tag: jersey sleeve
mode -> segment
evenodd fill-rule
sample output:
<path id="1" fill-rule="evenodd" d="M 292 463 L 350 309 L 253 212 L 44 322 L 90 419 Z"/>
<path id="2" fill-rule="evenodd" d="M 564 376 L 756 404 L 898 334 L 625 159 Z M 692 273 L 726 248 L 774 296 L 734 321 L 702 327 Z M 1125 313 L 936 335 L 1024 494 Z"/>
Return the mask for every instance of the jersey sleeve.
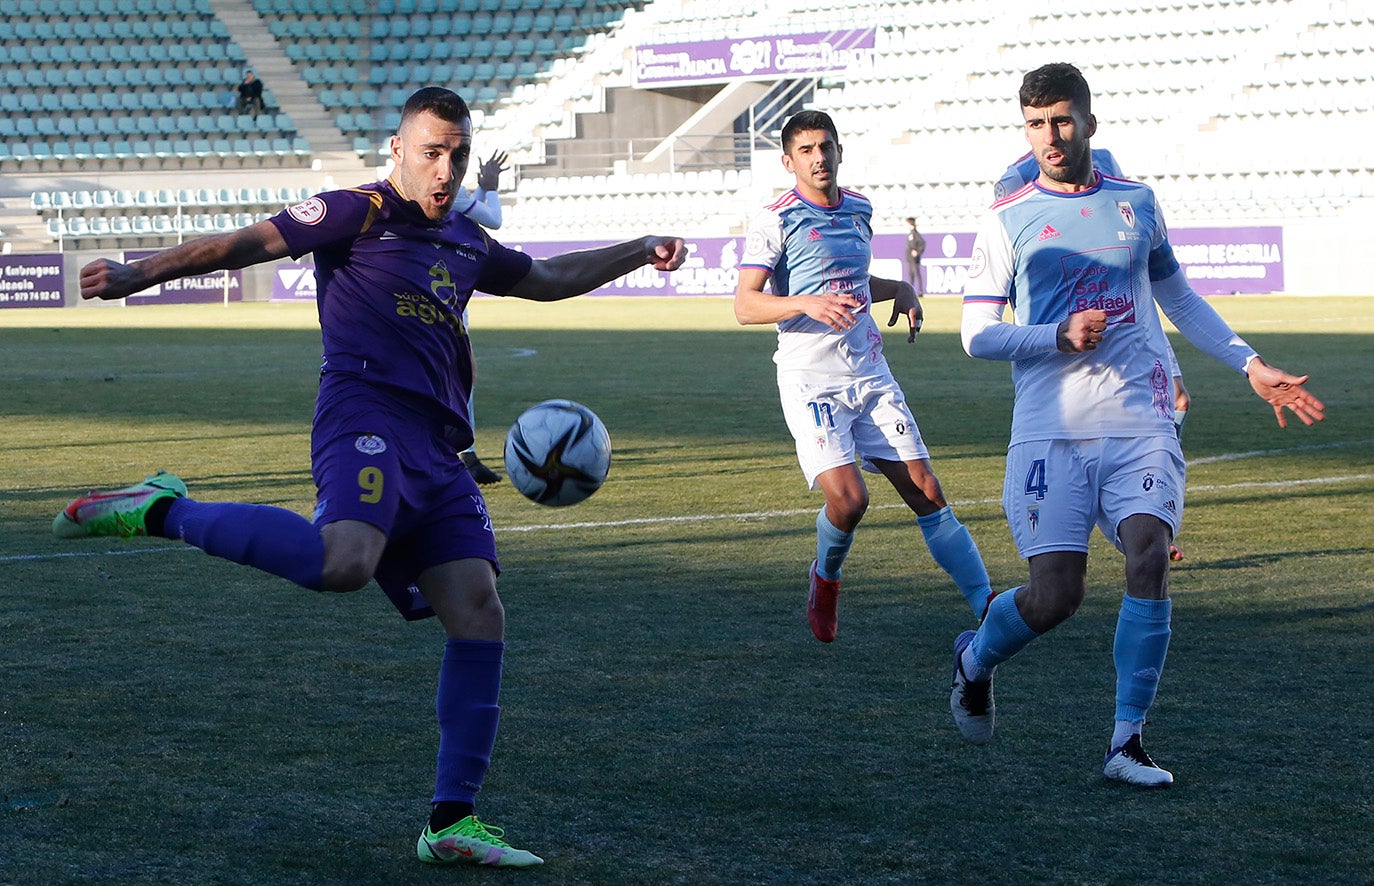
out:
<path id="1" fill-rule="evenodd" d="M 774 270 L 783 253 L 782 232 L 782 220 L 778 214 L 763 210 L 751 220 L 746 236 L 744 250 L 739 263 L 739 268 L 754 268 L 764 270 L 771 274 Z"/>
<path id="2" fill-rule="evenodd" d="M 467 209 L 462 211 L 471 219 L 486 228 L 495 230 L 500 228 L 503 220 L 502 211 L 499 195 L 496 191 L 485 191 L 479 190 L 471 199 L 471 203 Z"/>
<path id="3" fill-rule="evenodd" d="M 475 289 L 492 294 L 505 295 L 527 275 L 532 267 L 533 259 L 528 254 L 511 249 L 488 237 L 488 252 L 486 260 L 476 282 Z"/>
<path id="4" fill-rule="evenodd" d="M 1154 298 L 1169 319 L 1190 342 L 1204 352 L 1242 374 L 1248 362 L 1257 352 L 1241 337 L 1234 332 L 1220 315 L 1193 289 L 1181 269 L 1165 279 L 1151 282 Z"/>
<path id="5" fill-rule="evenodd" d="M 1057 349 L 1057 324 L 1022 326 L 1001 319 L 1005 308 L 1009 303 L 1015 274 L 1013 245 L 999 217 L 994 213 L 989 215 L 975 240 L 972 263 L 965 289 L 961 322 L 961 339 L 966 353 L 974 357 L 1009 361 L 1025 359 Z"/>
<path id="6" fill-rule="evenodd" d="M 1153 202 L 1153 216 L 1156 220 L 1152 236 L 1152 246 L 1148 259 L 1148 270 L 1151 282 L 1166 279 L 1174 275 L 1180 268 L 1167 237 L 1167 230 L 1157 198 L 1151 190 L 1151 198 Z"/>
<path id="7" fill-rule="evenodd" d="M 376 192 L 359 189 L 345 189 L 321 193 L 285 209 L 268 219 L 282 235 L 292 257 L 297 258 L 334 243 L 350 239 L 367 230 L 375 220 L 382 204 L 382 196 Z"/>

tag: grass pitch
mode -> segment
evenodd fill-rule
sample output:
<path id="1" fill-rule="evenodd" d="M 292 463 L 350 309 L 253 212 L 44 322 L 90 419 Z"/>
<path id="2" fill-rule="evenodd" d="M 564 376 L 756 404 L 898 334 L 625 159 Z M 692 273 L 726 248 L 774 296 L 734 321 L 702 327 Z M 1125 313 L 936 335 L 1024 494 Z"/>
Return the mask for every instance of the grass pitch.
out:
<path id="1" fill-rule="evenodd" d="M 1145 744 L 1179 783 L 1155 794 L 1103 783 L 1099 771 L 1112 720 L 1111 636 L 1122 586 L 1120 557 L 1097 537 L 1081 612 L 998 672 L 999 734 L 986 749 L 963 745 L 947 714 L 950 643 L 973 620 L 890 489 L 878 484 L 846 570 L 839 640 L 827 647 L 813 641 L 801 613 L 819 498 L 805 489 L 776 402 L 769 329 L 738 329 L 727 300 L 584 299 L 549 306 L 484 298 L 471 311 L 479 364 L 478 453 L 498 467 L 504 430 L 533 401 L 564 396 L 592 406 L 608 424 L 616 450 L 608 486 L 574 509 L 543 510 L 502 484 L 488 492 L 503 557 L 508 643 L 502 731 L 480 811 L 548 864 L 515 876 L 528 883 L 1368 882 L 1374 610 L 1374 412 L 1369 399 L 1374 299 L 1224 298 L 1212 302 L 1274 364 L 1308 373 L 1330 416 L 1321 427 L 1280 429 L 1243 380 L 1175 338 L 1195 404 L 1183 438 L 1190 469 L 1183 561 L 1173 572 L 1174 641 Z M 47 528 L 57 509 L 85 487 L 123 485 L 160 466 L 181 473 L 197 498 L 271 503 L 309 514 L 308 433 L 320 346 L 310 305 L 0 311 L 0 370 L 6 427 L 0 539 L 0 883 L 475 883 L 510 872 L 422 868 L 412 852 L 433 782 L 433 690 L 443 636 L 435 623 L 403 624 L 377 590 L 325 597 L 164 540 L 57 542 Z M 1024 579 L 998 506 L 1012 392 L 1007 366 L 968 359 L 958 347 L 958 300 L 932 298 L 918 343 L 892 334 L 886 351 L 913 404 L 947 494 L 979 543 L 997 587 Z"/>

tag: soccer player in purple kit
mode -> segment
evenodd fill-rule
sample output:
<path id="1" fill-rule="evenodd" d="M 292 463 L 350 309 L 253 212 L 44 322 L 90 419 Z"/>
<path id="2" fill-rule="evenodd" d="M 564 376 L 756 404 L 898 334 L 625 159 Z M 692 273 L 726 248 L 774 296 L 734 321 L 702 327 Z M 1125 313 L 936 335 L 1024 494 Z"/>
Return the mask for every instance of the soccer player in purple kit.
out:
<path id="1" fill-rule="evenodd" d="M 502 830 L 479 821 L 473 809 L 497 736 L 505 614 L 495 586 L 499 568 L 493 531 L 483 498 L 458 453 L 473 440 L 467 403 L 472 381 L 472 352 L 461 317 L 473 290 L 549 302 L 584 293 L 646 264 L 666 272 L 680 267 L 687 251 L 679 238 L 653 237 L 537 260 L 500 244 L 454 207 L 454 196 L 469 164 L 472 124 L 467 104 L 448 88 L 426 87 L 409 96 L 390 146 L 395 169 L 386 181 L 324 193 L 237 232 L 193 240 L 128 265 L 100 259 L 84 267 L 80 276 L 82 298 L 118 299 L 178 277 L 315 253 L 324 360 L 312 432 L 312 472 L 319 492 L 313 521 L 285 509 L 259 505 L 195 501 L 175 475 L 159 473 L 132 487 L 79 497 L 53 520 L 58 537 L 151 535 L 182 540 L 215 556 L 258 568 L 315 591 L 352 592 L 374 578 L 407 620 L 437 615 L 447 637 L 435 701 L 440 730 L 435 791 L 429 820 L 416 845 L 419 860 L 523 867 L 543 863 L 538 856 L 505 843 Z"/>
<path id="2" fill-rule="evenodd" d="M 1094 169 L 1089 141 L 1097 129 L 1087 82 L 1076 67 L 1058 62 L 1027 73 L 1018 92 L 1026 137 L 1041 171 L 1033 182 L 994 204 L 976 239 L 964 299 L 961 336 L 970 356 L 1011 362 L 1015 397 L 1002 504 L 1018 551 L 1029 563 L 1029 582 L 994 598 L 978 631 L 965 631 L 955 642 L 950 707 L 963 738 L 979 745 L 991 740 L 995 723 L 992 683 L 995 668 L 1074 614 L 1085 596 L 1089 537 L 1095 524 L 1125 555 L 1125 586 L 1112 650 L 1117 673 L 1115 723 L 1103 766 L 1105 778 L 1144 787 L 1168 787 L 1174 778 L 1144 751 L 1140 734 L 1157 691 L 1171 632 L 1171 603 L 1168 593 L 1169 544 L 1182 521 L 1186 471 L 1174 424 L 1174 392 L 1168 369 L 1167 345 L 1156 304 L 1197 348 L 1246 375 L 1253 390 L 1272 407 L 1281 428 L 1288 408 L 1307 425 L 1324 418 L 1324 405 L 1302 387 L 1307 380 L 1268 365 L 1190 286 L 1174 257 L 1157 200 L 1147 185 L 1102 175 Z M 1008 305 L 1014 311 L 1011 323 L 1001 316 Z"/>

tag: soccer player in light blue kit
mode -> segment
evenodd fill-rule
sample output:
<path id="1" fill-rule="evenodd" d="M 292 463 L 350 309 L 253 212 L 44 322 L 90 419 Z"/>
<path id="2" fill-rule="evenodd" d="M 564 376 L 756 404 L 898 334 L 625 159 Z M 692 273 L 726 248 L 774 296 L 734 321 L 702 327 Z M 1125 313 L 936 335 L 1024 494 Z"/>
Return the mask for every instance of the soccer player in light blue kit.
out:
<path id="1" fill-rule="evenodd" d="M 192 500 L 180 478 L 162 472 L 128 488 L 78 497 L 53 520 L 58 537 L 146 535 L 180 539 L 213 555 L 273 573 L 314 591 L 352 592 L 374 579 L 407 620 L 436 615 L 447 635 L 435 699 L 440 734 L 431 817 L 416 843 L 419 860 L 524 867 L 542 863 L 537 855 L 511 846 L 473 813 L 497 734 L 505 616 L 495 585 L 499 568 L 492 526 L 483 498 L 458 453 L 473 440 L 467 404 L 472 382 L 472 350 L 461 315 L 475 289 L 540 301 L 572 298 L 645 265 L 674 271 L 686 257 L 682 239 L 654 237 L 537 260 L 498 243 L 454 207 L 454 194 L 468 166 L 473 124 L 466 103 L 448 88 L 425 87 L 407 99 L 391 149 L 396 168 L 386 181 L 325 193 L 234 233 L 197 239 L 128 265 L 99 259 L 80 272 L 82 298 L 119 299 L 170 279 L 314 252 L 324 359 L 312 433 L 312 472 L 319 492 L 313 521 L 280 507 Z"/>
<path id="2" fill-rule="evenodd" d="M 1093 169 L 1089 141 L 1096 129 L 1087 82 L 1072 64 L 1050 64 L 1025 75 L 1019 94 L 1026 136 L 1041 171 L 1035 181 L 996 203 L 977 237 L 964 298 L 962 340 L 970 356 L 1011 361 L 1015 400 L 1002 503 L 1019 553 L 1029 561 L 1029 583 L 995 597 L 979 629 L 960 634 L 955 646 L 950 708 L 963 738 L 981 745 L 991 739 L 995 721 L 993 669 L 1075 612 L 1085 595 L 1088 542 L 1094 523 L 1125 555 L 1126 584 L 1113 648 L 1117 674 L 1115 725 L 1103 769 L 1106 778 L 1147 787 L 1168 786 L 1174 779 L 1144 752 L 1141 730 L 1157 691 L 1170 635 L 1171 603 L 1168 597 L 1169 544 L 1183 517 L 1185 468 L 1173 422 L 1174 402 L 1164 335 L 1155 305 L 1200 349 L 1247 376 L 1254 391 L 1271 405 L 1282 428 L 1287 407 L 1307 425 L 1324 418 L 1324 406 L 1302 387 L 1306 380 L 1269 366 L 1188 286 L 1170 247 L 1157 200 L 1147 185 L 1102 176 Z M 1014 311 L 1011 323 L 1001 319 L 1007 306 Z"/>
<path id="3" fill-rule="evenodd" d="M 982 558 L 968 530 L 955 517 L 930 466 L 929 455 L 910 410 L 882 352 L 882 335 L 870 311 L 872 301 L 895 301 L 889 327 L 905 312 L 914 332 L 921 326 L 920 305 L 909 283 L 870 276 L 872 206 L 864 196 L 839 187 L 837 174 L 843 152 L 833 120 L 821 111 L 804 111 L 789 119 L 782 130 L 783 166 L 795 176 L 796 186 L 769 204 L 751 223 L 740 265 L 734 312 L 740 324 L 777 323 L 778 345 L 775 357 L 782 408 L 808 485 L 824 493 L 825 505 L 817 515 L 817 555 L 810 569 L 807 614 L 812 633 L 824 643 L 836 638 L 841 570 L 870 499 L 855 459 L 857 453 L 866 469 L 885 475 L 913 513 L 935 562 L 951 576 L 975 610 L 980 612 L 991 592 Z"/>
<path id="4" fill-rule="evenodd" d="M 1039 178 L 1040 170 L 1035 154 L 1032 150 L 1019 158 L 1008 167 L 994 186 L 995 200 L 1000 201 Z M 1191 403 L 1191 398 L 1182 378 L 1182 372 L 1172 347 L 1166 338 L 1170 371 L 1173 380 L 1175 403 L 1174 420 L 1176 433 L 1180 435 Z M 1094 168 L 1104 176 L 1119 178 L 1126 178 L 1113 154 L 1107 149 L 1092 148 L 1090 152 Z M 1170 542 L 1170 561 L 1181 561 L 1184 555 L 1175 540 Z"/>

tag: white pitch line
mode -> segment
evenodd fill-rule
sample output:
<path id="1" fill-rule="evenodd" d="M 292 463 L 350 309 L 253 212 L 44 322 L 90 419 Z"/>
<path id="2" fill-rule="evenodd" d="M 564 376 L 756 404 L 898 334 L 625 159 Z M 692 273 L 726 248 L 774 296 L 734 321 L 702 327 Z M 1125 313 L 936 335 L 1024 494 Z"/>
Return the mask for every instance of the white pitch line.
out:
<path id="1" fill-rule="evenodd" d="M 1193 459 L 1188 461 L 1188 466 L 1201 465 L 1234 461 L 1248 458 L 1281 455 L 1330 449 L 1334 449 L 1374 444 L 1374 439 L 1317 444 L 1303 445 L 1279 449 L 1259 450 L 1237 453 L 1224 454 L 1216 456 Z"/>
<path id="2" fill-rule="evenodd" d="M 794 509 L 720 514 L 706 514 L 568 523 L 532 524 L 498 527 L 497 534 L 580 529 L 599 529 L 696 523 L 716 521 L 764 520 L 815 514 L 816 507 Z M 1188 485 L 1188 493 L 1261 488 L 1289 488 L 1374 480 L 1374 474 L 1353 474 L 1291 480 L 1241 482 L 1228 484 Z M 0 564 L 36 561 L 159 554 L 197 550 L 189 546 L 169 546 L 95 552 L 62 552 L 0 556 Z M 1001 498 L 954 501 L 950 505 L 961 506 L 1000 504 Z M 906 509 L 905 504 L 873 505 L 871 511 Z"/>

